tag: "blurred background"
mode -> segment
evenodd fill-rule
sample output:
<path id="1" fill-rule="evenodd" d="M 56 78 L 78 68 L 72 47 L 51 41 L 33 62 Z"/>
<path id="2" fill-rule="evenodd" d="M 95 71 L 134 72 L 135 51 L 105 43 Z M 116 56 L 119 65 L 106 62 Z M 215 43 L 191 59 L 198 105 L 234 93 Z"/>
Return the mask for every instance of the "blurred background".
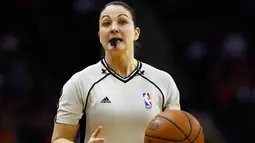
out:
<path id="1" fill-rule="evenodd" d="M 236 1 L 226 0 L 205 0 L 125 0 L 136 10 L 138 25 L 141 29 L 141 35 L 139 41 L 141 45 L 136 54 L 137 58 L 156 67 L 166 71 L 171 74 L 180 90 L 182 109 L 191 112 L 201 123 L 204 129 L 207 143 L 248 143 L 255 142 L 252 137 L 255 130 L 255 73 L 255 62 L 254 35 L 255 1 L 249 0 Z M 2 0 L 0 4 L 0 102 L 0 143 L 50 143 L 53 126 L 53 121 L 57 107 L 57 103 L 63 84 L 76 72 L 100 60 L 100 50 L 101 46 L 97 34 L 99 13 L 101 9 L 110 0 L 68 0 L 64 1 L 56 0 Z"/>

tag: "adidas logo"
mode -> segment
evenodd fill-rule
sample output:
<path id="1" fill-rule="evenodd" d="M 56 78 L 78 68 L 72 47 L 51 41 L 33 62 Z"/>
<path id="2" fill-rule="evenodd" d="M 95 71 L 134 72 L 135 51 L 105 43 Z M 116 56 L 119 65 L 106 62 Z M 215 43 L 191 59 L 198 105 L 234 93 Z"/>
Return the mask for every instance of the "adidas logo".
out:
<path id="1" fill-rule="evenodd" d="M 102 99 L 101 103 L 111 103 L 111 101 L 107 98 L 109 97 L 104 97 L 106 98 Z"/>

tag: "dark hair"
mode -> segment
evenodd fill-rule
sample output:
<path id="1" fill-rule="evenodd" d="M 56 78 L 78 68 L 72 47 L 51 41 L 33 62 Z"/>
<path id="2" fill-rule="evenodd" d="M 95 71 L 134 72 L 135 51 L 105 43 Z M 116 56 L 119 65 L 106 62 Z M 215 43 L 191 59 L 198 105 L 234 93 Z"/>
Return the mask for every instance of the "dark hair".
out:
<path id="1" fill-rule="evenodd" d="M 114 1 L 112 2 L 111 2 L 105 5 L 101 11 L 100 14 L 101 16 L 102 11 L 107 7 L 113 5 L 121 6 L 128 10 L 131 14 L 132 15 L 132 19 L 134 24 L 134 27 L 138 26 L 135 24 L 137 24 L 136 21 L 136 16 L 133 8 L 127 4 L 123 2 L 119 1 Z"/>
<path id="2" fill-rule="evenodd" d="M 133 8 L 124 2 L 120 1 L 113 1 L 108 3 L 101 9 L 100 14 L 101 16 L 102 11 L 107 7 L 113 5 L 121 6 L 128 10 L 131 14 L 134 26 L 135 29 L 137 26 L 137 22 L 135 12 Z M 141 48 L 140 44 L 136 41 L 134 41 L 134 45 L 136 48 L 134 49 L 136 53 L 137 50 L 135 49 L 140 48 Z M 102 48 L 101 51 L 102 49 L 101 53 L 102 55 L 100 56 L 104 56 L 104 52 Z"/>

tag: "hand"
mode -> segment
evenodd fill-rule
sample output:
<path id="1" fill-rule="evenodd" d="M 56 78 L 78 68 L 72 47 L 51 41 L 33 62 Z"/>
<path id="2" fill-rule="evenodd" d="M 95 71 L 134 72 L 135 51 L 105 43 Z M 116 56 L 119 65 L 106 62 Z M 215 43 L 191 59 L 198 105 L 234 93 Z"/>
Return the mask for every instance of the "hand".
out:
<path id="1" fill-rule="evenodd" d="M 101 135 L 102 130 L 102 126 L 99 126 L 92 135 L 89 141 L 87 142 L 90 143 L 104 143 L 105 139 L 103 138 L 99 138 L 100 133 Z"/>

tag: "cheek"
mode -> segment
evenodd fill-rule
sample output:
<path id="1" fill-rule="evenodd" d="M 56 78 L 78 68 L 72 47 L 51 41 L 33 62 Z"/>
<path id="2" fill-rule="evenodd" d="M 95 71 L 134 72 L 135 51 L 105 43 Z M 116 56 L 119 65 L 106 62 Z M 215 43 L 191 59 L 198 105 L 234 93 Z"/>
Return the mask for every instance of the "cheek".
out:
<path id="1" fill-rule="evenodd" d="M 128 40 L 134 40 L 134 37 L 135 33 L 133 31 L 129 30 L 128 30 L 124 33 L 126 33 L 125 36 Z"/>
<path id="2" fill-rule="evenodd" d="M 105 42 L 107 37 L 107 33 L 104 31 L 100 31 L 100 42 L 103 43 Z"/>

